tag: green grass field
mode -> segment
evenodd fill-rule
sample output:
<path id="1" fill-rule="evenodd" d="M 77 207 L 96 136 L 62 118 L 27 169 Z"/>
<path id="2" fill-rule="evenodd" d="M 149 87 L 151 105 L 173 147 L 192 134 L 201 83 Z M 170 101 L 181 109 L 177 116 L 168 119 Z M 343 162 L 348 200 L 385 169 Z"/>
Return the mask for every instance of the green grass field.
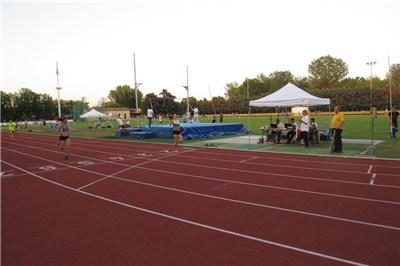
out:
<path id="1" fill-rule="evenodd" d="M 323 142 L 312 146 L 307 150 L 302 150 L 300 145 L 285 144 L 270 146 L 253 143 L 247 144 L 220 143 L 216 144 L 219 148 L 226 148 L 265 151 L 307 154 L 330 155 L 330 143 Z M 390 139 L 390 125 L 386 116 L 379 116 L 374 121 L 374 140 L 383 140 L 385 141 L 375 146 L 377 152 L 381 153 L 380 157 L 374 152 L 375 157 L 400 159 L 400 132 L 399 130 L 397 140 Z M 73 128 L 86 131 L 74 132 L 70 134 L 74 137 L 83 137 L 113 139 L 128 141 L 135 141 L 172 144 L 171 139 L 156 138 L 140 140 L 124 137 L 115 136 L 115 131 L 117 130 L 116 121 L 110 121 L 116 127 L 108 129 L 88 130 L 86 126 L 95 124 L 93 122 L 70 124 Z M 367 115 L 365 116 L 345 116 L 345 122 L 343 128 L 342 139 L 358 139 L 371 140 L 372 118 Z M 259 136 L 261 135 L 259 128 L 271 123 L 269 117 L 252 117 L 249 122 L 249 117 L 224 117 L 224 123 L 243 123 L 245 128 L 252 130 L 252 135 Z M 343 153 L 335 156 L 356 156 L 363 152 L 371 146 L 370 144 L 343 143 Z M 183 145 L 203 146 L 207 143 L 211 143 L 215 140 L 225 138 L 234 138 L 238 136 L 217 137 L 219 138 L 206 139 L 188 140 L 184 141 Z M 27 132 L 30 128 L 34 133 L 45 134 L 57 134 L 52 130 L 46 131 L 42 130 L 42 125 L 30 125 L 28 129 L 21 128 L 18 132 Z M 315 118 L 319 128 L 328 129 L 332 118 L 328 116 L 316 116 Z M 137 120 L 131 119 L 131 127 L 137 126 Z M 199 118 L 204 123 L 212 121 L 207 118 Z M 1 127 L 4 135 L 8 129 L 6 126 Z M 140 119 L 139 124 L 144 125 L 145 121 Z M 169 119 L 164 119 L 163 123 L 169 123 Z M 281 118 L 282 122 L 286 123 L 283 118 Z M 296 120 L 301 117 L 294 117 Z M 157 118 L 154 122 L 158 123 Z M 100 130 L 108 132 L 99 132 Z M 274 121 L 275 117 L 271 119 Z"/>

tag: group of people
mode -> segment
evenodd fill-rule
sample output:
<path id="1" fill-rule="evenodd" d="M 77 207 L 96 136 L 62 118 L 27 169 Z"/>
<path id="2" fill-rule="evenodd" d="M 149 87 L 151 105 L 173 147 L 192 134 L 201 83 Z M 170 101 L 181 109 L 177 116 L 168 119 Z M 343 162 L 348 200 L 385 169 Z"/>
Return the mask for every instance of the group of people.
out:
<path id="1" fill-rule="evenodd" d="M 303 112 L 303 118 L 298 120 L 300 123 L 300 127 L 301 131 L 296 140 L 300 142 L 303 139 L 305 143 L 305 146 L 303 146 L 303 149 L 308 149 L 309 144 L 309 140 L 312 140 L 316 133 L 318 126 L 314 118 L 309 119 L 306 109 Z M 287 133 L 287 144 L 290 144 L 295 136 L 297 135 L 296 132 L 299 127 L 294 118 L 290 118 L 290 129 Z M 275 120 L 276 128 L 272 133 L 277 135 L 277 143 L 279 143 L 282 136 L 282 130 L 285 129 L 285 125 L 278 119 Z"/>
<path id="2" fill-rule="evenodd" d="M 130 126 L 131 125 L 129 120 L 126 120 L 125 124 L 124 126 L 123 121 L 121 117 L 122 116 L 119 116 L 117 122 L 118 122 L 118 126 L 120 129 L 125 128 L 129 128 Z"/>
<path id="3" fill-rule="evenodd" d="M 290 144 L 293 139 L 297 135 L 297 139 L 296 139 L 299 143 L 302 139 L 304 141 L 304 145 L 301 149 L 308 149 L 310 140 L 312 140 L 316 134 L 318 126 L 314 118 L 310 119 L 307 110 L 302 110 L 302 119 L 297 119 L 300 124 L 300 126 L 296 123 L 294 118 L 290 118 L 290 123 L 292 127 L 287 134 L 287 143 Z M 340 110 L 339 105 L 334 108 L 335 115 L 332 120 L 331 125 L 331 129 L 332 133 L 335 138 L 334 140 L 335 144 L 333 152 L 338 153 L 342 153 L 342 139 L 341 137 L 343 129 L 344 117 L 343 113 Z M 274 131 L 277 136 L 278 143 L 279 143 L 282 135 L 282 130 L 286 126 L 278 119 L 276 119 L 276 130 Z M 296 131 L 299 127 L 300 131 L 298 135 L 296 133 Z"/>
<path id="4" fill-rule="evenodd" d="M 194 111 L 193 120 L 190 113 L 189 111 L 188 113 L 183 115 L 183 123 L 200 123 L 199 118 L 199 112 L 197 106 L 195 105 L 193 109 L 192 107 L 193 113 Z M 149 122 L 149 127 L 151 127 L 153 118 L 155 117 L 154 112 L 152 108 L 148 108 L 147 111 L 147 118 Z M 163 116 L 159 115 L 159 123 L 162 124 L 162 117 Z"/>
<path id="5" fill-rule="evenodd" d="M 216 123 L 216 115 L 214 112 L 211 117 L 212 119 L 212 123 Z M 220 123 L 223 123 L 223 115 L 221 112 L 219 116 L 220 119 Z"/>

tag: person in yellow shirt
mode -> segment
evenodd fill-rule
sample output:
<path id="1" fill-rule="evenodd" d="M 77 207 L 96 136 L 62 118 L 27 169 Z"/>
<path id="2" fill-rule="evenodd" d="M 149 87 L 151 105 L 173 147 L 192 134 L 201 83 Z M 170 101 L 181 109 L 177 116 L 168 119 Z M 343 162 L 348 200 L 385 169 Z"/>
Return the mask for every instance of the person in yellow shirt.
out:
<path id="1" fill-rule="evenodd" d="M 332 120 L 331 125 L 331 127 L 333 130 L 335 138 L 334 139 L 334 148 L 333 152 L 338 153 L 342 153 L 342 140 L 341 136 L 343 129 L 344 117 L 343 113 L 340 112 L 340 110 L 339 106 L 336 106 L 334 109 L 335 115 Z"/>
<path id="2" fill-rule="evenodd" d="M 8 124 L 9 130 L 11 134 L 11 135 L 10 139 L 13 140 L 14 130 L 15 132 L 16 123 L 14 123 L 11 119 L 10 122 Z"/>

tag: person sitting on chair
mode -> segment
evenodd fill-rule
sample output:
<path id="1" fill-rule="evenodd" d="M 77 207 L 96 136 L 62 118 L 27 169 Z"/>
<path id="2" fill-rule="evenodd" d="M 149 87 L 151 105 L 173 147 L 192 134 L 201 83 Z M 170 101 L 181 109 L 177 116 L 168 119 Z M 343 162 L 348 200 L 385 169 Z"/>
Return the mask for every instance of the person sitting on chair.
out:
<path id="1" fill-rule="evenodd" d="M 317 138 L 317 133 L 318 127 L 317 123 L 316 123 L 314 118 L 311 118 L 310 121 L 309 138 L 312 143 L 313 141 L 313 137 L 316 136 Z"/>
<path id="2" fill-rule="evenodd" d="M 296 131 L 298 126 L 293 117 L 292 119 L 291 117 L 290 121 L 290 125 L 291 123 L 292 129 L 291 127 L 289 132 L 288 130 L 287 137 L 287 143 L 290 144 L 292 140 L 296 135 Z"/>
<path id="3" fill-rule="evenodd" d="M 285 127 L 285 126 L 282 122 L 281 123 L 279 119 L 276 119 L 275 124 L 276 122 L 276 129 L 272 131 L 271 135 L 272 134 L 277 134 L 277 142 L 279 145 L 280 141 L 282 134 L 282 129 L 286 128 Z"/>

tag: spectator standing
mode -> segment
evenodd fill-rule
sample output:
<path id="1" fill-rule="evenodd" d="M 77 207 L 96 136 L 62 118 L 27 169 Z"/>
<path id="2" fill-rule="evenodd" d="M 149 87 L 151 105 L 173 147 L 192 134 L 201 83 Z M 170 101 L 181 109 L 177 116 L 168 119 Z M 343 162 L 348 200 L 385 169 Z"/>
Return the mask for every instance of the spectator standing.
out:
<path id="1" fill-rule="evenodd" d="M 194 123 L 200 123 L 198 116 L 199 116 L 198 109 L 196 105 L 195 105 L 193 110 L 194 112 Z"/>
<path id="2" fill-rule="evenodd" d="M 301 147 L 304 149 L 308 149 L 309 143 L 309 118 L 307 110 L 303 110 L 302 113 L 303 115 L 302 119 L 298 119 L 301 125 L 300 127 L 301 129 L 298 139 L 299 142 L 303 139 L 305 143 L 305 146 Z"/>
<path id="3" fill-rule="evenodd" d="M 152 120 L 154 112 L 153 111 L 150 107 L 147 111 L 147 118 L 149 121 L 149 129 L 151 126 Z"/>
<path id="4" fill-rule="evenodd" d="M 118 118 L 118 126 L 121 130 L 123 127 L 123 122 L 120 116 Z"/>
<path id="5" fill-rule="evenodd" d="M 216 113 L 212 114 L 212 123 L 215 123 L 216 121 L 216 114 L 214 114 Z"/>
<path id="6" fill-rule="evenodd" d="M 399 113 L 396 109 L 396 107 L 392 107 L 392 111 L 388 113 L 388 118 L 391 125 L 391 138 L 396 139 L 396 132 L 398 131 L 399 117 Z"/>
<path id="7" fill-rule="evenodd" d="M 162 115 L 159 115 L 159 123 L 162 124 L 163 120 L 162 119 Z"/>
<path id="8" fill-rule="evenodd" d="M 223 123 L 223 115 L 221 112 L 219 116 L 220 120 L 220 123 Z"/>
<path id="9" fill-rule="evenodd" d="M 331 124 L 332 132 L 333 132 L 335 137 L 334 139 L 334 143 L 335 143 L 333 152 L 338 153 L 342 153 L 342 140 L 341 135 L 343 130 L 342 126 L 344 122 L 344 117 L 343 113 L 340 112 L 340 110 L 339 106 L 336 106 L 334 109 L 335 115 L 332 120 Z"/>

